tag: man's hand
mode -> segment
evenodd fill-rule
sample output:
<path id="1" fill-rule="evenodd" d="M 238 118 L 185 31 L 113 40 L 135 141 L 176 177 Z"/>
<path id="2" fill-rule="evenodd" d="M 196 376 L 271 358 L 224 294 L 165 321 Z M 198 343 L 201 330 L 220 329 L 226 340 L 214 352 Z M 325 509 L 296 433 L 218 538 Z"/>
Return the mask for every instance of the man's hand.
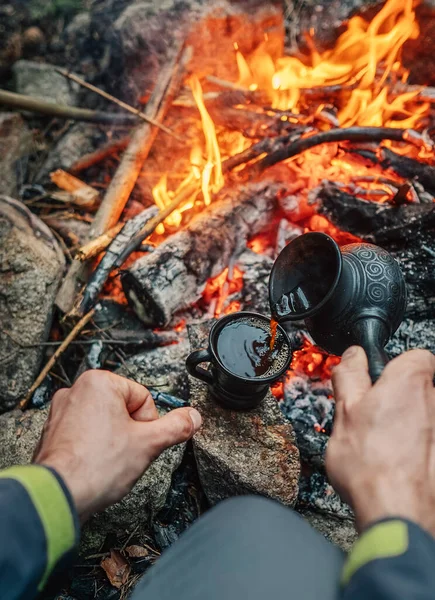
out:
<path id="1" fill-rule="evenodd" d="M 106 371 L 88 371 L 82 375 L 70 389 L 59 390 L 53 398 L 49 415 L 38 447 L 35 453 L 34 462 L 52 467 L 62 476 L 74 499 L 81 520 L 119 500 L 131 490 L 135 483 L 152 462 L 166 448 L 188 440 L 201 426 L 201 415 L 192 408 L 180 408 L 169 413 L 160 419 L 149 390 L 136 383 Z"/>
<path id="2" fill-rule="evenodd" d="M 353 508 L 360 529 L 379 519 L 392 516 L 408 518 L 435 534 L 435 393 L 433 382 L 435 367 L 435 356 L 424 350 L 413 350 L 394 359 L 388 364 L 379 380 L 372 386 L 368 372 L 367 358 L 362 348 L 352 347 L 345 352 L 341 364 L 335 368 L 333 376 L 336 404 L 336 412 L 333 432 L 328 445 L 326 460 L 326 467 L 332 485 Z"/>

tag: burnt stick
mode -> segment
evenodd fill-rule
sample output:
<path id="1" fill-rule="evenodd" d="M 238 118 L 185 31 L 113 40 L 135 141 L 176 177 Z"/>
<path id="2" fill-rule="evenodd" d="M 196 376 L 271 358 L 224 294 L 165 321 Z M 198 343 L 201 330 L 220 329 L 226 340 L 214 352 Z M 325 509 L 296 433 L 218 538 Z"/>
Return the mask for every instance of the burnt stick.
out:
<path id="1" fill-rule="evenodd" d="M 113 269 L 121 266 L 124 261 L 124 250 L 134 236 L 158 213 L 158 209 L 155 205 L 146 209 L 125 223 L 120 231 L 109 245 L 105 254 L 93 272 L 83 292 L 82 296 L 76 304 L 75 311 L 75 315 L 80 317 L 93 307 L 98 300 L 98 296 Z"/>
<path id="2" fill-rule="evenodd" d="M 83 156 L 79 159 L 69 168 L 69 172 L 73 174 L 77 174 L 99 163 L 118 152 L 126 149 L 130 141 L 130 136 L 125 136 L 121 138 L 104 145 L 96 150 Z"/>

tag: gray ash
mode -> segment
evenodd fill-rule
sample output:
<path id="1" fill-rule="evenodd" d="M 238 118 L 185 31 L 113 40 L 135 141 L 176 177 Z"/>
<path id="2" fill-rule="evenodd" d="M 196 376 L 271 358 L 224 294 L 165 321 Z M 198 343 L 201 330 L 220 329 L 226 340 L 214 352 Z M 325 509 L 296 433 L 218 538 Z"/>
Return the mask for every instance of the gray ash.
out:
<path id="1" fill-rule="evenodd" d="M 335 403 L 332 397 L 332 386 L 330 380 L 314 381 L 305 375 L 288 376 L 284 383 L 284 399 L 279 403 L 282 411 L 292 424 L 294 429 L 303 462 L 318 468 L 324 468 L 324 458 L 327 442 L 331 433 L 335 409 Z"/>
<path id="2" fill-rule="evenodd" d="M 341 519 L 346 519 L 353 518 L 353 514 L 352 510 L 339 496 L 328 482 L 325 475 L 320 472 L 315 472 L 309 476 L 301 477 L 298 502 L 300 507 L 309 508 L 319 511 L 323 513 L 333 515 Z"/>

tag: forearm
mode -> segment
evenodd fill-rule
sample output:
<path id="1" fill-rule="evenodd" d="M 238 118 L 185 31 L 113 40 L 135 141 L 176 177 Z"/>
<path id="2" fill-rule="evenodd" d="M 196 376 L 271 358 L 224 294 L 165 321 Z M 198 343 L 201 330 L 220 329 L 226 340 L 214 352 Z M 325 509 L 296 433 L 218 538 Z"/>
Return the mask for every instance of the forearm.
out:
<path id="1" fill-rule="evenodd" d="M 435 587 L 435 539 L 426 531 L 412 522 L 401 519 L 391 519 L 375 524 L 366 530 L 355 545 L 344 568 L 342 581 L 343 587 L 342 600 L 386 600 L 411 599 L 428 600 L 433 598 Z"/>
<path id="2" fill-rule="evenodd" d="M 34 598 L 44 587 L 52 573 L 62 564 L 67 564 L 78 541 L 79 533 L 78 519 L 68 491 L 59 477 L 52 470 L 36 465 L 11 468 L 0 472 L 0 529 L 1 533 L 0 556 L 0 598 L 13 600 Z"/>

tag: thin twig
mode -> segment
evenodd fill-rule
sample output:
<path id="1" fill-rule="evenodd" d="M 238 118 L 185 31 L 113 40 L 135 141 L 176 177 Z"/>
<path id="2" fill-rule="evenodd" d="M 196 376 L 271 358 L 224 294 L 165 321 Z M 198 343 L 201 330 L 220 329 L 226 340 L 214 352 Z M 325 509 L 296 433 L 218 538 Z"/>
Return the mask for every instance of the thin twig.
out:
<path id="1" fill-rule="evenodd" d="M 19 406 L 22 410 L 25 410 L 35 391 L 43 381 L 56 363 L 58 359 L 65 351 L 71 343 L 77 336 L 89 321 L 91 320 L 95 313 L 95 309 L 92 309 L 81 319 L 76 324 L 62 343 L 54 353 L 52 357 L 48 361 L 38 376 L 25 397 L 20 403 Z"/>
<path id="2" fill-rule="evenodd" d="M 185 141 L 177 135 L 170 129 L 158 121 L 149 116 L 140 110 L 135 108 L 121 100 L 115 97 L 94 85 L 87 82 L 76 75 L 64 69 L 57 67 L 55 70 L 65 77 L 75 82 L 81 86 L 94 92 L 140 118 L 160 129 L 177 140 L 183 142 Z"/>
<path id="3" fill-rule="evenodd" d="M 113 155 L 119 151 L 122 151 L 126 149 L 130 141 L 130 136 L 126 136 L 119 139 L 114 140 L 98 149 L 79 158 L 68 170 L 73 174 L 77 174 L 101 162 L 108 157 Z"/>

